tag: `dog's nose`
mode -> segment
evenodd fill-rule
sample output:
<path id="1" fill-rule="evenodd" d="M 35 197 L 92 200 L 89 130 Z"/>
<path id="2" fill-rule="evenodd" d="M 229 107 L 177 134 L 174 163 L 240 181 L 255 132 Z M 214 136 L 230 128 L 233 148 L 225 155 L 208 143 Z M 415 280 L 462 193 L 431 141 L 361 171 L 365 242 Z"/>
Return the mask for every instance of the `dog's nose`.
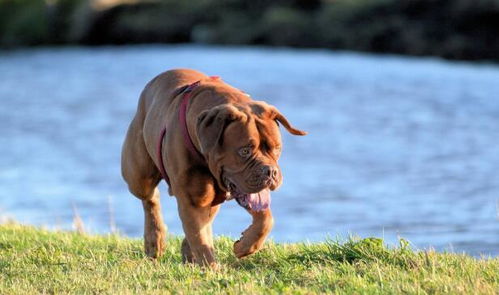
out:
<path id="1" fill-rule="evenodd" d="M 272 179 L 274 179 L 277 177 L 278 171 L 277 167 L 268 165 L 266 165 L 262 167 L 263 176 L 264 175 Z"/>

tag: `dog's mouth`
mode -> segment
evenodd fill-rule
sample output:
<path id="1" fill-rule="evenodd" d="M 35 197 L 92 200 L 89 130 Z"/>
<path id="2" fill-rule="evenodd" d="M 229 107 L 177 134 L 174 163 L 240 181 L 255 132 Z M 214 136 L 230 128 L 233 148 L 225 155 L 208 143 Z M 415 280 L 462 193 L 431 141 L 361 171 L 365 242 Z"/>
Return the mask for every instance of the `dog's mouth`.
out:
<path id="1" fill-rule="evenodd" d="M 270 195 L 270 189 L 266 188 L 259 192 L 253 193 L 245 193 L 240 190 L 237 185 L 228 178 L 224 176 L 223 179 L 224 184 L 227 190 L 230 194 L 230 199 L 234 198 L 241 206 L 249 210 L 257 211 L 261 211 L 269 208 L 271 200 Z"/>

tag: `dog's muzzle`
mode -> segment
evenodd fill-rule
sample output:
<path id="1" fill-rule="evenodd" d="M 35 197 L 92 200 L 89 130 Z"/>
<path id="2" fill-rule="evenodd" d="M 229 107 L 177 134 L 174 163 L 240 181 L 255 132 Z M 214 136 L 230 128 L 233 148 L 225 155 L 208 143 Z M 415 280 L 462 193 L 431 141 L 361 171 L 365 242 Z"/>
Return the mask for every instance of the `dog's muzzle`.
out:
<path id="1" fill-rule="evenodd" d="M 275 166 L 267 165 L 261 165 L 260 167 L 256 168 L 252 174 L 246 179 L 246 183 L 248 187 L 253 191 L 259 191 L 265 188 L 277 187 L 279 180 L 279 168 Z"/>

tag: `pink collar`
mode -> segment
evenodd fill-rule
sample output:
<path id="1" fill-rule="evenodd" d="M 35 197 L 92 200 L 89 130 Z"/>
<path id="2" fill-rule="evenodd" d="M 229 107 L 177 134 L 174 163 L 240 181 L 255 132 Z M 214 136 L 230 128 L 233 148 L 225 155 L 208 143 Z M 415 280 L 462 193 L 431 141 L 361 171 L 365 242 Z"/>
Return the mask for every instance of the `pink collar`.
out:
<path id="1" fill-rule="evenodd" d="M 192 95 L 192 91 L 201 83 L 198 81 L 189 85 L 182 91 L 179 93 L 183 93 L 183 98 L 179 110 L 179 118 L 181 129 L 184 139 L 185 145 L 190 152 L 192 156 L 193 156 L 199 161 L 204 162 L 205 160 L 201 153 L 197 150 L 193 142 L 189 133 L 186 119 L 187 111 L 187 107 L 190 99 Z"/>
<path id="2" fill-rule="evenodd" d="M 181 131 L 184 139 L 184 143 L 186 147 L 190 153 L 196 160 L 201 162 L 205 162 L 205 158 L 203 156 L 196 148 L 192 140 L 188 130 L 186 118 L 187 112 L 187 107 L 190 99 L 192 95 L 192 91 L 199 86 L 201 81 L 200 80 L 188 85 L 186 85 L 180 88 L 175 91 L 174 97 L 178 95 L 183 94 L 182 100 L 179 108 L 178 113 L 180 124 Z M 159 164 L 159 169 L 162 175 L 163 179 L 170 185 L 170 180 L 165 168 L 163 159 L 162 154 L 162 150 L 164 138 L 167 131 L 168 126 L 165 126 L 162 130 L 158 141 L 157 148 L 157 156 Z M 220 78 L 217 76 L 211 76 L 210 79 L 214 80 L 218 80 Z"/>

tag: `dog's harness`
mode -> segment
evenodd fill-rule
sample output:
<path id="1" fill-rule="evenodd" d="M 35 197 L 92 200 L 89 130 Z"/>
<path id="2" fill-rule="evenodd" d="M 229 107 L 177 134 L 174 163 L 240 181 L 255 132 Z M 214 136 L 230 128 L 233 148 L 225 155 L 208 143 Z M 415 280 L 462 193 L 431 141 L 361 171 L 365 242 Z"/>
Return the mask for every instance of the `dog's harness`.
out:
<path id="1" fill-rule="evenodd" d="M 180 124 L 181 131 L 183 135 L 185 145 L 193 157 L 195 157 L 199 161 L 204 162 L 205 160 L 201 153 L 197 150 L 191 138 L 188 130 L 186 118 L 187 112 L 187 107 L 190 99 L 192 95 L 193 90 L 200 85 L 201 81 L 200 80 L 191 84 L 183 86 L 178 89 L 174 92 L 173 97 L 183 94 L 182 100 L 179 108 L 178 113 Z M 170 180 L 164 165 L 162 154 L 163 143 L 168 127 L 169 126 L 165 126 L 162 130 L 158 141 L 157 148 L 157 156 L 159 164 L 158 167 L 161 173 L 163 178 L 167 183 L 170 187 Z M 221 79 L 217 76 L 211 76 L 210 79 L 215 80 Z"/>

